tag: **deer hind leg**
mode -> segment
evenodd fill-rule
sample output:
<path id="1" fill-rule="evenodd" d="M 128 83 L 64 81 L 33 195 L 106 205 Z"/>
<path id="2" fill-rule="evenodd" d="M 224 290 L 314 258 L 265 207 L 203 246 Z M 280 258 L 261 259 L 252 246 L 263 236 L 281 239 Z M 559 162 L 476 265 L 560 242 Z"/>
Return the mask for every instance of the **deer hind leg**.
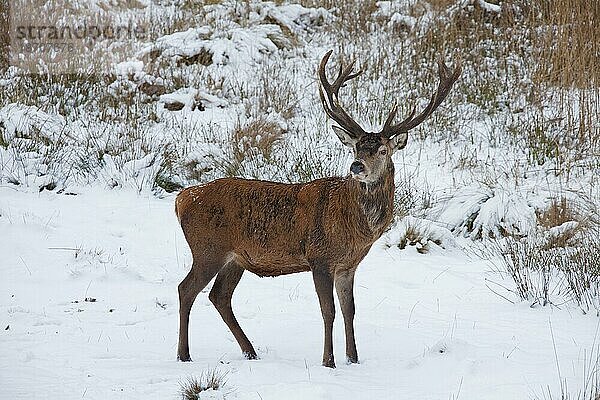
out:
<path id="1" fill-rule="evenodd" d="M 353 291 L 354 279 L 354 271 L 348 271 L 335 276 L 335 285 L 337 294 L 344 319 L 346 344 L 346 355 L 348 363 L 358 363 L 357 351 L 355 342 L 354 327 L 353 320 L 354 322 L 355 307 Z"/>
<path id="2" fill-rule="evenodd" d="M 209 298 L 234 336 L 240 347 L 244 356 L 248 359 L 258 359 L 257 355 L 251 343 L 241 328 L 233 312 L 231 305 L 231 301 L 233 293 L 241 278 L 245 269 L 232 260 L 225 265 L 218 274 L 217 277 L 209 294 Z"/>
<path id="3" fill-rule="evenodd" d="M 324 271 L 313 269 L 313 278 L 316 291 L 318 296 L 324 324 L 324 339 L 323 362 L 323 366 L 333 368 L 335 368 L 335 364 L 333 350 L 333 343 L 332 338 L 333 324 L 335 316 L 335 306 L 333 294 L 333 281 L 329 271 L 324 270 Z"/>
<path id="4" fill-rule="evenodd" d="M 192 361 L 189 352 L 188 333 L 189 317 L 192 306 L 199 292 L 206 287 L 206 286 L 218 271 L 221 266 L 207 263 L 200 264 L 194 260 L 191 270 L 178 286 L 180 308 L 179 310 L 180 320 L 179 339 L 178 344 L 177 359 L 181 361 Z"/>

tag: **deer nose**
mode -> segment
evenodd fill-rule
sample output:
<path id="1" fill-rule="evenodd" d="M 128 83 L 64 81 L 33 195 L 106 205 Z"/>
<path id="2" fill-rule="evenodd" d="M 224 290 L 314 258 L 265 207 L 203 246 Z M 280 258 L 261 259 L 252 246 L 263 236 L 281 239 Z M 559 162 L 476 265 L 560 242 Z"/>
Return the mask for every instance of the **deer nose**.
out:
<path id="1" fill-rule="evenodd" d="M 351 164 L 350 169 L 350 171 L 355 174 L 359 174 L 365 171 L 365 167 L 363 163 L 359 161 L 355 161 Z"/>

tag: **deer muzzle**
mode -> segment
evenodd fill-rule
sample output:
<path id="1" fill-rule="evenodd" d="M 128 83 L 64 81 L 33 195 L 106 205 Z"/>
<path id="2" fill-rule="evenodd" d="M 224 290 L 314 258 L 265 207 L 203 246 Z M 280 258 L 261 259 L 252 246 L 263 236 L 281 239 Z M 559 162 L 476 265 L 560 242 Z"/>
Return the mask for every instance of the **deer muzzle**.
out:
<path id="1" fill-rule="evenodd" d="M 360 161 L 357 160 L 353 162 L 350 167 L 350 172 L 356 175 L 359 175 L 364 173 L 365 171 L 365 165 Z"/>

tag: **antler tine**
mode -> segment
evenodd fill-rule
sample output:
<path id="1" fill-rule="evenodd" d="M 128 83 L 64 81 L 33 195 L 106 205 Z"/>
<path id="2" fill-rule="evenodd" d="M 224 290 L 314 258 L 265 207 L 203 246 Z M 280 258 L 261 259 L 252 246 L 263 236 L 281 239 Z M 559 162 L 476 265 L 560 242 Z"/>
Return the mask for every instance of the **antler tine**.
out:
<path id="1" fill-rule="evenodd" d="M 344 83 L 356 77 L 362 73 L 362 71 L 358 71 L 358 72 L 353 74 L 351 73 L 355 63 L 355 59 L 344 69 L 342 69 L 342 65 L 340 65 L 338 76 L 334 82 L 333 87 L 336 91 L 336 95 L 338 90 L 342 87 Z"/>
<path id="2" fill-rule="evenodd" d="M 386 120 L 383 127 L 382 131 L 384 131 L 388 130 L 391 125 L 391 123 L 394 119 L 397 113 L 398 108 L 397 105 L 398 104 L 394 104 L 391 111 Z"/>
<path id="3" fill-rule="evenodd" d="M 380 133 L 381 136 L 390 138 L 400 133 L 407 132 L 420 124 L 429 116 L 433 113 L 448 95 L 453 85 L 461 74 L 461 66 L 459 61 L 452 72 L 443 61 L 442 59 L 438 59 L 438 73 L 440 81 L 437 90 L 431 98 L 426 108 L 420 114 L 415 117 L 416 108 L 413 109 L 409 116 L 397 125 L 391 125 L 392 122 L 397 112 L 397 106 L 394 106 L 383 127 Z"/>
<path id="4" fill-rule="evenodd" d="M 336 122 L 354 138 L 366 133 L 362 128 L 339 104 L 339 89 L 348 81 L 360 75 L 362 71 L 356 73 L 352 73 L 355 62 L 353 61 L 345 68 L 340 64 L 337 78 L 331 83 L 327 80 L 325 69 L 327 63 L 333 51 L 329 50 L 324 56 L 320 64 L 318 72 L 321 85 L 319 89 L 319 93 L 325 112 Z"/>

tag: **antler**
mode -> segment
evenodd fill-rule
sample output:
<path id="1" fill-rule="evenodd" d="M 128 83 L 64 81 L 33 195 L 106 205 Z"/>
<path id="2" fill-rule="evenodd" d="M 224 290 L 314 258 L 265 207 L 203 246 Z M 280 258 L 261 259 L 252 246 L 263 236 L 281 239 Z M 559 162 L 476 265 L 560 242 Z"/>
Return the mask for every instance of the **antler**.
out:
<path id="1" fill-rule="evenodd" d="M 325 67 L 333 51 L 332 49 L 326 53 L 321 62 L 318 70 L 321 86 L 319 90 L 320 97 L 325 111 L 327 115 L 340 125 L 351 137 L 356 138 L 366 133 L 361 126 L 347 113 L 343 109 L 339 103 L 338 91 L 346 82 L 360 75 L 362 71 L 355 73 L 351 73 L 355 62 L 353 61 L 344 69 L 340 63 L 338 76 L 333 83 L 329 83 L 326 76 Z"/>
<path id="2" fill-rule="evenodd" d="M 452 72 L 441 59 L 438 61 L 439 71 L 439 77 L 440 81 L 437 89 L 423 112 L 413 118 L 416 108 L 414 108 L 409 116 L 397 125 L 390 125 L 396 115 L 398 109 L 395 105 L 389 115 L 379 135 L 387 138 L 391 138 L 401 133 L 405 133 L 422 123 L 427 117 L 433 113 L 446 97 L 450 91 L 453 85 L 461 74 L 461 66 L 459 62 Z"/>

